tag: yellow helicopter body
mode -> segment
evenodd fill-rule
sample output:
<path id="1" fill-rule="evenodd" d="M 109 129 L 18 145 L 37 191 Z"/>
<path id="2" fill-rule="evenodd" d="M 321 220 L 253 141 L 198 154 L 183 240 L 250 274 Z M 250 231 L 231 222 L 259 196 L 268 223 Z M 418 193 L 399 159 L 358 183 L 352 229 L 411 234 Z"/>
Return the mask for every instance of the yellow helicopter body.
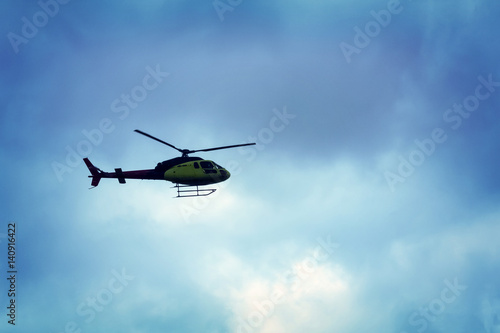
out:
<path id="1" fill-rule="evenodd" d="M 164 172 L 164 179 L 173 183 L 196 186 L 197 185 L 205 185 L 217 183 L 227 180 L 230 176 L 230 173 L 224 168 L 212 161 L 199 159 L 200 160 L 190 161 L 172 167 Z"/>

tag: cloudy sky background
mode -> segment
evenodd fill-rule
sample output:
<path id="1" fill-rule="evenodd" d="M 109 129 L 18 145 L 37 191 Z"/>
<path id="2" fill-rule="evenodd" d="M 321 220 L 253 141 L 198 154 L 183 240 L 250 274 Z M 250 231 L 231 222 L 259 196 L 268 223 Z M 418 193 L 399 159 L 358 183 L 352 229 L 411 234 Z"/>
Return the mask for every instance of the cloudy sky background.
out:
<path id="1" fill-rule="evenodd" d="M 500 224 L 499 130 L 500 88 L 498 17 L 500 6 L 496 1 L 341 1 L 219 1 L 122 1 L 73 1 L 55 6 L 53 1 L 3 1 L 1 5 L 1 116 L 2 204 L 0 239 L 1 253 L 1 331 L 90 332 L 396 332 L 500 332 L 499 242 Z M 233 176 L 211 196 L 203 199 L 173 199 L 175 191 L 168 182 L 104 180 L 91 191 L 89 173 L 80 159 L 85 156 L 105 171 L 147 169 L 179 153 L 133 132 L 136 127 L 182 148 L 195 149 L 257 141 L 256 147 L 197 154 L 229 168 Z M 15 329 L 7 323 L 7 225 L 12 221 L 17 225 L 17 313 Z M 465 118 L 453 112 L 454 106 L 465 103 L 474 110 Z M 36 19 L 39 25 L 36 32 L 22 27 Z M 156 80 L 144 79 L 152 71 L 159 73 Z M 345 55 L 346 44 L 357 51 Z M 92 145 L 84 133 L 94 133 Z M 367 28 L 371 38 L 358 35 Z M 127 104 L 123 96 L 137 96 Z M 50 15 L 40 14 L 44 5 Z"/>

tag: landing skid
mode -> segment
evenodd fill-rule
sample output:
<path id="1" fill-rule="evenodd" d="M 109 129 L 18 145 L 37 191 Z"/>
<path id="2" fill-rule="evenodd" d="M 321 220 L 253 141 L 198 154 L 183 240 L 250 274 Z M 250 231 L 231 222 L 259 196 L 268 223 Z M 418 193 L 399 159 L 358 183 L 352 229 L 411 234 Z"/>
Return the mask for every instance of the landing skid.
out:
<path id="1" fill-rule="evenodd" d="M 216 189 L 199 189 L 199 186 L 183 185 L 176 184 L 173 188 L 177 188 L 177 198 L 186 197 L 208 196 L 209 195 L 216 191 Z M 197 188 L 195 189 L 184 189 L 186 188 Z"/>

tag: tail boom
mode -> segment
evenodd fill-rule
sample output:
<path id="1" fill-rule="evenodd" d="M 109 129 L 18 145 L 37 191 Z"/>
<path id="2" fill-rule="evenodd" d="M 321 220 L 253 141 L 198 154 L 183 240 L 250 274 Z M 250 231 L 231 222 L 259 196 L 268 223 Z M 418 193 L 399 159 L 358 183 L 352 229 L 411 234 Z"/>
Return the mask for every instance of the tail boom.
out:
<path id="1" fill-rule="evenodd" d="M 115 172 L 104 172 L 98 168 L 93 165 L 87 157 L 83 159 L 89 170 L 92 175 L 88 177 L 92 179 L 91 186 L 94 187 L 98 186 L 99 183 L 102 178 L 117 178 L 120 184 L 124 184 L 126 183 L 125 179 L 139 179 L 160 180 L 164 180 L 163 173 L 155 171 L 154 169 L 150 170 L 146 170 L 124 171 L 120 168 L 115 168 Z"/>

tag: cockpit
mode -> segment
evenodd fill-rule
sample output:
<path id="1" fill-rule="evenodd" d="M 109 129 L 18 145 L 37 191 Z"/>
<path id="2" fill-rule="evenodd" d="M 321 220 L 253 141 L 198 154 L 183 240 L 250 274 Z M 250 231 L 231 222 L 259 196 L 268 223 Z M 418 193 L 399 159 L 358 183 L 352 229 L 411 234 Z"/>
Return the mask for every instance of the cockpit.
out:
<path id="1" fill-rule="evenodd" d="M 215 163 L 211 161 L 203 160 L 205 161 L 200 161 L 199 164 L 204 171 L 204 172 L 208 174 L 211 173 L 217 173 L 217 169 L 222 169 L 222 167 Z M 194 165 L 195 168 L 198 168 L 198 162 L 195 162 Z"/>

